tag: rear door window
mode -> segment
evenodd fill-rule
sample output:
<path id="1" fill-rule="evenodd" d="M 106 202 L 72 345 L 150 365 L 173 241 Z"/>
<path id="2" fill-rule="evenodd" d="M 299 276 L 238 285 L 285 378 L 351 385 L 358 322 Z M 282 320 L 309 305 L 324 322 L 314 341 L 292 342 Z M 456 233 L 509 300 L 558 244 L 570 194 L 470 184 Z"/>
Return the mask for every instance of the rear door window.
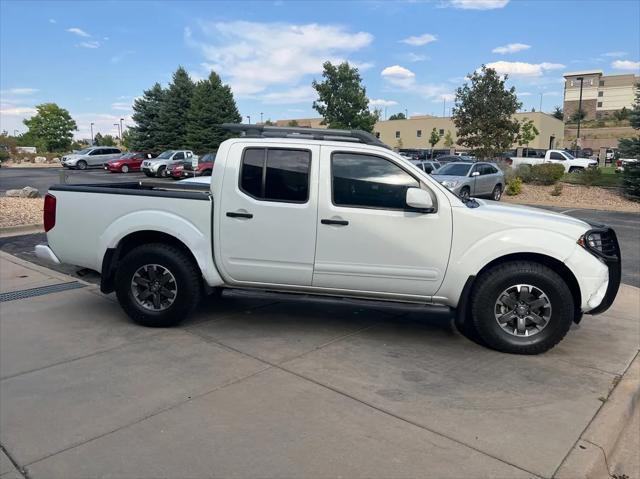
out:
<path id="1" fill-rule="evenodd" d="M 268 148 L 249 148 L 244 151 L 240 177 L 240 187 L 242 191 L 257 199 L 268 201 L 274 201 L 304 203 L 309 199 L 309 176 L 311 160 L 311 152 L 307 150 Z"/>

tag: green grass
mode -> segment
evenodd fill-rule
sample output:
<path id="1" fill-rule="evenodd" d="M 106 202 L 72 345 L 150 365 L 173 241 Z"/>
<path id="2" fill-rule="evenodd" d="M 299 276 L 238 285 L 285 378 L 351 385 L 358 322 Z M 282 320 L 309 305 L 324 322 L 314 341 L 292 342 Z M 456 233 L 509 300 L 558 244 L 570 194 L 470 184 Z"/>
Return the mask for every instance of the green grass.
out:
<path id="1" fill-rule="evenodd" d="M 561 181 L 572 184 L 583 185 L 609 187 L 620 187 L 622 184 L 622 174 L 615 172 L 615 166 L 608 166 L 606 167 L 598 168 L 601 174 L 593 174 L 592 172 L 570 173 L 565 174 Z"/>

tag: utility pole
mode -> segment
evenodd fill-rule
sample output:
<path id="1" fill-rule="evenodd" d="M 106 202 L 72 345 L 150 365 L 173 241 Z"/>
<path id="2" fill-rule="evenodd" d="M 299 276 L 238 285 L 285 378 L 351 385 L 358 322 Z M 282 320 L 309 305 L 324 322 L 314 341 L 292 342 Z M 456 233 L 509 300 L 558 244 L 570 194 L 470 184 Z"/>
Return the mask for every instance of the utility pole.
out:
<path id="1" fill-rule="evenodd" d="M 582 111 L 582 107 L 583 85 L 584 78 L 583 77 L 579 77 L 576 79 L 580 80 L 580 89 L 579 98 L 578 113 L 577 130 L 576 145 L 578 149 L 580 146 L 580 130 Z"/>
<path id="2" fill-rule="evenodd" d="M 248 115 L 247 114 L 248 124 L 251 124 L 251 117 Z"/>
<path id="3" fill-rule="evenodd" d="M 542 112 L 542 103 L 544 92 L 540 92 L 540 98 L 539 111 Z"/>
<path id="4" fill-rule="evenodd" d="M 260 112 L 260 123 L 263 123 L 263 112 Z"/>
<path id="5" fill-rule="evenodd" d="M 117 123 L 112 124 L 117 127 L 116 128 L 118 132 L 118 142 L 121 146 L 122 139 L 121 137 L 122 137 L 119 124 Z"/>
<path id="6" fill-rule="evenodd" d="M 446 99 L 443 95 L 443 117 L 447 116 L 446 115 Z"/>
<path id="7" fill-rule="evenodd" d="M 94 123 L 92 122 L 90 123 L 91 135 L 91 144 L 93 147 L 94 143 L 94 139 L 93 128 Z"/>
<path id="8" fill-rule="evenodd" d="M 120 118 L 120 135 L 122 141 L 123 128 L 123 124 L 124 118 Z"/>

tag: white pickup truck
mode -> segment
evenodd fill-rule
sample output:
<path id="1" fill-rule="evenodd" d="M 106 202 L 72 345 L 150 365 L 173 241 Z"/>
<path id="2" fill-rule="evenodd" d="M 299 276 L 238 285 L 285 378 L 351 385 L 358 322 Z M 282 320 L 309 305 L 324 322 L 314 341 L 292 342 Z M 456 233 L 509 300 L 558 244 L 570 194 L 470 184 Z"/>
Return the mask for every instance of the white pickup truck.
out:
<path id="1" fill-rule="evenodd" d="M 546 163 L 555 163 L 563 165 L 566 173 L 578 172 L 598 165 L 598 161 L 586 158 L 577 158 L 567 151 L 561 150 L 547 150 L 545 154 L 544 158 L 518 157 L 510 157 L 511 167 L 515 168 L 521 165 L 531 165 Z"/>
<path id="2" fill-rule="evenodd" d="M 496 350 L 532 355 L 550 349 L 564 337 L 573 322 L 580 321 L 583 313 L 597 314 L 612 305 L 620 283 L 620 251 L 614 230 L 543 210 L 472 199 L 465 202 L 420 169 L 386 147 L 372 135 L 359 131 L 303 129 L 234 124 L 223 127 L 243 135 L 221 143 L 210 184 L 133 183 L 53 186 L 45 198 L 44 223 L 49 245 L 37 245 L 36 254 L 56 263 L 63 262 L 101 272 L 101 291 L 115 292 L 122 307 L 133 320 L 147 326 L 165 327 L 177 324 L 193 310 L 203 295 L 224 288 L 253 289 L 432 305 L 455 309 L 456 323 L 461 330 Z"/>

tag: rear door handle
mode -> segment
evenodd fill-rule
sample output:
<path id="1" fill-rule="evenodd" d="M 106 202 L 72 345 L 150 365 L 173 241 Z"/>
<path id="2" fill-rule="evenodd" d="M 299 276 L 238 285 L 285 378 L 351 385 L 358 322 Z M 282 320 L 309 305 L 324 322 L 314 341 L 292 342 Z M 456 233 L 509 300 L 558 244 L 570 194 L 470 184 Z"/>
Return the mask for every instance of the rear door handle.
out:
<path id="1" fill-rule="evenodd" d="M 253 214 L 249 213 L 233 212 L 227 212 L 226 215 L 227 217 L 236 218 L 245 218 L 249 219 L 253 218 Z"/>
<path id="2" fill-rule="evenodd" d="M 336 225 L 345 226 L 349 224 L 349 222 L 345 220 L 339 220 L 325 219 L 321 219 L 321 224 L 330 225 Z"/>

